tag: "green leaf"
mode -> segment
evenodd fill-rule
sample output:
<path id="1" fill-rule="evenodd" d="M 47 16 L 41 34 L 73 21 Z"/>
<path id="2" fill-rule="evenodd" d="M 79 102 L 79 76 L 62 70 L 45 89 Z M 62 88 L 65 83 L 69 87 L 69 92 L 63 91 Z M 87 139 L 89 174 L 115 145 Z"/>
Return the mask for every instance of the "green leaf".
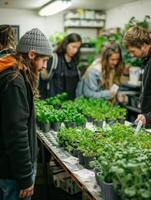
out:
<path id="1" fill-rule="evenodd" d="M 132 186 L 133 187 L 128 187 L 124 189 L 125 194 L 130 197 L 136 196 L 135 195 L 137 191 L 136 188 Z"/>

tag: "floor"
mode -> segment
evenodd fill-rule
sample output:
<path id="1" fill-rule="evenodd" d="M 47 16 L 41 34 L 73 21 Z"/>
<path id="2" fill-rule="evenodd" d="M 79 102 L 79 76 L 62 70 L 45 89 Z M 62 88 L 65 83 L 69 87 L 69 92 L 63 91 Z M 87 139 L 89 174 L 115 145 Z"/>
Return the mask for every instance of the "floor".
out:
<path id="1" fill-rule="evenodd" d="M 36 185 L 35 190 L 34 196 L 33 196 L 32 200 L 82 200 L 82 195 L 83 194 L 79 193 L 75 195 L 70 195 L 63 191 L 63 190 L 56 188 L 52 185 L 50 185 L 49 196 L 47 197 L 45 197 L 45 194 L 44 185 Z"/>
<path id="2" fill-rule="evenodd" d="M 69 194 L 61 189 L 56 187 L 54 184 L 53 177 L 52 179 L 52 174 L 48 174 L 49 179 L 48 182 L 50 184 L 46 185 L 45 182 L 45 180 L 44 180 L 42 164 L 40 163 L 39 162 L 37 169 L 37 175 L 35 184 L 34 195 L 33 194 L 32 200 L 82 200 L 82 194 L 81 192 L 77 192 L 79 193 L 73 195 Z M 48 188 L 48 194 L 46 197 L 47 189 L 45 188 Z"/>

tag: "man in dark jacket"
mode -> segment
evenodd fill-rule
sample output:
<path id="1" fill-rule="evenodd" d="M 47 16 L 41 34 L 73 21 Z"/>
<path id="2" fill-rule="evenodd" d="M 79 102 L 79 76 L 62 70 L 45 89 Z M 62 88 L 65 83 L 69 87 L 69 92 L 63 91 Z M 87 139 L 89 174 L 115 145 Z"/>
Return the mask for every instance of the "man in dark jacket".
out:
<path id="1" fill-rule="evenodd" d="M 48 59 L 51 54 L 51 48 L 48 40 L 44 34 L 39 29 L 35 28 L 23 35 L 19 42 L 16 54 L 12 54 L 8 51 L 3 52 L 0 57 L 0 199 L 5 200 L 17 200 L 20 198 L 29 200 L 33 193 L 33 181 L 37 155 L 37 144 L 35 126 L 35 119 L 33 99 L 36 92 L 36 82 L 38 75 L 38 71 L 39 71 L 46 67 Z"/>
<path id="2" fill-rule="evenodd" d="M 148 31 L 146 29 L 136 26 L 132 27 L 126 32 L 126 33 L 124 37 L 124 44 L 126 48 L 127 48 L 129 52 L 133 57 L 142 58 L 142 63 L 143 61 L 142 67 L 144 70 L 142 82 L 141 104 L 141 110 L 142 114 L 138 115 L 136 122 L 142 121 L 144 125 L 145 124 L 151 123 L 151 78 L 151 38 Z"/>

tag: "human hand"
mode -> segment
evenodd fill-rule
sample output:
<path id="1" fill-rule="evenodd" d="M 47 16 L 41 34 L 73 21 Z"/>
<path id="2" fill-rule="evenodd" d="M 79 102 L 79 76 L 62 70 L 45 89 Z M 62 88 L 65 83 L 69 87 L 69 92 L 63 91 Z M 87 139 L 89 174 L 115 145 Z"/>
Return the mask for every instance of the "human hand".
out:
<path id="1" fill-rule="evenodd" d="M 110 89 L 111 93 L 115 96 L 116 95 L 119 88 L 119 86 L 115 84 L 114 83 Z"/>
<path id="2" fill-rule="evenodd" d="M 146 119 L 144 115 L 143 114 L 139 114 L 137 117 L 137 120 L 136 118 L 135 123 L 138 123 L 140 120 L 145 126 L 146 122 Z"/>
<path id="3" fill-rule="evenodd" d="M 120 103 L 124 104 L 128 103 L 128 96 L 120 93 L 118 93 L 117 96 L 117 101 Z"/>
<path id="4" fill-rule="evenodd" d="M 116 92 L 112 91 L 110 91 L 112 97 L 113 99 L 116 95 Z"/>
<path id="5" fill-rule="evenodd" d="M 33 195 L 34 191 L 34 187 L 32 185 L 31 187 L 24 189 L 20 190 L 19 194 L 19 198 L 29 198 Z"/>

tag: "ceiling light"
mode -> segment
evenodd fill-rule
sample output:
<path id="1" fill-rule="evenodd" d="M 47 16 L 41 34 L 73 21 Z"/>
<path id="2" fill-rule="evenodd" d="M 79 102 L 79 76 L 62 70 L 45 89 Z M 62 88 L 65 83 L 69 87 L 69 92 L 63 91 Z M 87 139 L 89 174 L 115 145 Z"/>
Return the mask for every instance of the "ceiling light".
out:
<path id="1" fill-rule="evenodd" d="M 41 16 L 46 16 L 53 15 L 57 13 L 66 9 L 71 6 L 71 0 L 53 0 L 40 9 L 39 14 Z"/>

